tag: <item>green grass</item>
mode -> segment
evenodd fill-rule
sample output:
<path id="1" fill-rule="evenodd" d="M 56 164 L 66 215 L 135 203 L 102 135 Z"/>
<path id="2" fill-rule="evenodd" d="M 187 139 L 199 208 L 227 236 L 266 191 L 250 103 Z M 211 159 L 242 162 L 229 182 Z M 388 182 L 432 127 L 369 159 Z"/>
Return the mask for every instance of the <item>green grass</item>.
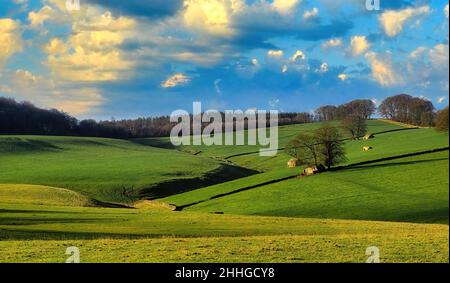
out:
<path id="1" fill-rule="evenodd" d="M 230 145 L 217 146 L 195 145 L 180 145 L 177 149 L 188 152 L 195 153 L 198 155 L 220 158 L 226 158 L 237 154 L 252 153 L 259 153 L 260 145 L 244 145 L 240 146 Z M 321 126 L 326 123 L 319 122 L 321 123 L 296 124 L 292 125 L 280 126 L 278 130 L 279 140 L 278 139 L 279 148 L 284 148 L 289 141 L 299 133 L 304 132 L 312 132 Z M 136 139 L 135 141 L 142 144 L 150 146 L 172 149 L 176 148 L 171 144 L 169 137 L 164 137 L 162 138 L 158 138 Z M 379 120 L 368 120 L 368 130 L 373 133 L 402 129 L 400 126 L 378 121 Z M 342 135 L 346 138 L 350 137 L 348 132 L 341 128 Z M 340 123 L 336 121 L 329 122 L 329 124 L 340 127 Z M 195 140 L 200 140 L 199 136 L 191 137 L 191 144 Z M 226 136 L 233 135 L 236 133 L 228 133 L 223 135 L 223 141 L 225 141 Z M 245 141 L 248 137 L 249 131 L 244 131 Z"/>
<path id="2" fill-rule="evenodd" d="M 95 138 L 60 137 L 20 136 L 0 136 L 0 183 L 9 184 L 30 184 L 52 186 L 70 189 L 103 201 L 128 202 L 136 200 L 140 190 L 151 187 L 159 183 L 176 179 L 186 179 L 199 177 L 212 170 L 217 170 L 221 167 L 220 163 L 209 158 L 197 157 L 182 152 L 144 146 L 127 141 L 122 140 Z"/>
<path id="3" fill-rule="evenodd" d="M 352 219 L 418 222 L 439 223 L 448 223 L 449 183 L 448 151 L 388 161 L 332 172 L 328 172 L 313 176 L 300 179 L 295 179 L 257 188 L 206 202 L 187 208 L 188 210 L 208 212 L 213 211 L 221 211 L 227 213 L 249 215 L 263 215 L 301 217 Z"/>
<path id="4" fill-rule="evenodd" d="M 49 205 L 31 204 L 27 201 L 36 196 L 47 199 L 45 193 L 53 188 L 37 187 L 22 187 L 22 192 L 14 199 L 21 204 L 9 202 L 15 193 L 3 185 L 0 189 L 4 197 L 0 199 L 0 262 L 63 262 L 66 258 L 65 249 L 70 246 L 80 247 L 82 262 L 362 262 L 366 261 L 365 248 L 375 245 L 382 251 L 382 260 L 386 262 L 448 262 L 448 225 L 393 223 L 340 220 L 274 217 L 219 215 L 190 212 L 175 212 L 164 210 L 118 209 L 87 207 L 62 207 L 66 200 L 59 200 Z M 54 188 L 56 195 L 60 190 Z"/>
<path id="5" fill-rule="evenodd" d="M 92 206 L 95 204 L 90 199 L 86 197 L 69 190 L 57 188 L 33 185 L 8 184 L 10 185 L 0 184 L 0 194 L 1 204 L 31 205 L 50 206 L 71 206 L 75 207 Z"/>
<path id="6" fill-rule="evenodd" d="M 290 157 L 281 151 L 274 157 L 260 157 L 257 153 L 259 146 L 186 146 L 174 148 L 167 138 L 128 141 L 94 138 L 18 136 L 0 136 L 0 262 L 65 262 L 65 248 L 73 245 L 80 248 L 82 262 L 366 262 L 365 249 L 370 246 L 380 247 L 382 262 L 448 262 L 449 234 L 448 222 L 449 186 L 448 151 L 421 155 L 346 168 L 301 179 L 292 179 L 263 186 L 267 182 L 297 175 L 302 168 L 288 169 L 286 163 Z M 404 130 L 398 125 L 372 120 L 369 124 L 369 132 L 374 133 L 393 131 L 379 134 L 371 141 L 347 141 L 348 164 L 372 160 L 448 146 L 448 133 L 438 133 L 432 129 Z M 316 129 L 321 123 L 280 127 L 280 149 L 297 133 Z M 139 209 L 109 208 L 94 199 L 109 202 L 122 202 Z M 156 202 L 136 201 L 143 194 L 163 197 Z M 177 213 L 167 204 L 184 205 L 204 200 Z M 225 160 L 261 172 L 251 176 L 252 171 L 230 166 Z M 248 190 L 215 199 L 209 198 L 253 186 Z M 362 152 L 363 145 L 372 145 L 373 151 Z M 229 178 L 243 177 L 225 182 Z"/>

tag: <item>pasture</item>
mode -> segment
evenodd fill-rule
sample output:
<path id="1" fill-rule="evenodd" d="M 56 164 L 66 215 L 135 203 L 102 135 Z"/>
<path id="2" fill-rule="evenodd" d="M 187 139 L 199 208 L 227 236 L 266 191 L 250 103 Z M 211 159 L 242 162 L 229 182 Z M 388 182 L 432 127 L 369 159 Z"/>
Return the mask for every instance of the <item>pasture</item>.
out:
<path id="1" fill-rule="evenodd" d="M 309 177 L 299 178 L 302 167 L 286 168 L 289 157 L 282 149 L 297 133 L 316 130 L 322 123 L 284 126 L 279 128 L 279 153 L 273 157 L 259 157 L 259 146 L 172 146 L 168 138 L 125 140 L 97 138 L 25 136 L 0 136 L 0 262 L 65 262 L 65 249 L 69 246 L 80 247 L 82 262 L 366 262 L 365 248 L 375 245 L 380 248 L 382 262 L 448 262 L 449 234 L 448 222 L 449 184 L 448 150 L 424 153 L 430 150 L 448 147 L 448 133 L 440 133 L 432 129 L 413 129 L 377 120 L 369 120 L 368 125 L 375 138 L 367 141 L 350 139 L 342 128 L 348 160 L 341 168 Z M 366 152 L 361 149 L 369 145 L 374 149 Z"/>

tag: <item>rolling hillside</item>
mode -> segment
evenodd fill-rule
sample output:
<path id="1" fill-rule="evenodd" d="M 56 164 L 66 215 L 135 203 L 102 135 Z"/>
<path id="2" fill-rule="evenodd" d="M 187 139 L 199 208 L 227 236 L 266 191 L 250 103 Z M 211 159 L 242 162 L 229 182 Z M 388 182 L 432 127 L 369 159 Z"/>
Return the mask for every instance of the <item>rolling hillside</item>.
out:
<path id="1" fill-rule="evenodd" d="M 285 144 L 300 131 L 313 131 L 320 123 L 280 127 L 280 153 L 274 157 L 261 157 L 255 153 L 259 148 L 254 146 L 232 147 L 199 147 L 189 146 L 178 148 L 168 145 L 168 139 L 142 139 L 130 141 L 93 138 L 19 136 L 0 136 L 0 255 L 0 262 L 65 262 L 65 247 L 73 245 L 81 247 L 83 262 L 362 262 L 366 260 L 365 249 L 373 244 L 382 248 L 382 262 L 448 262 L 448 206 L 449 200 L 448 133 L 439 133 L 431 129 L 406 129 L 401 126 L 373 120 L 369 122 L 369 130 L 376 137 L 368 141 L 346 140 L 348 162 L 336 170 L 305 178 L 297 178 L 302 168 L 287 169 L 286 163 L 289 158 L 282 150 Z M 373 151 L 362 152 L 363 145 L 372 145 Z"/>
<path id="2" fill-rule="evenodd" d="M 167 193 L 158 187 L 166 182 L 189 182 L 200 184 L 204 183 L 209 184 L 222 181 L 249 175 L 253 171 L 239 169 L 208 158 L 196 157 L 186 153 L 140 145 L 129 141 L 99 138 L 24 136 L 0 136 L 0 184 L 29 184 L 59 187 L 74 190 L 101 201 L 129 203 L 141 197 L 167 196 Z M 211 174 L 208 181 L 204 178 L 207 173 Z"/>

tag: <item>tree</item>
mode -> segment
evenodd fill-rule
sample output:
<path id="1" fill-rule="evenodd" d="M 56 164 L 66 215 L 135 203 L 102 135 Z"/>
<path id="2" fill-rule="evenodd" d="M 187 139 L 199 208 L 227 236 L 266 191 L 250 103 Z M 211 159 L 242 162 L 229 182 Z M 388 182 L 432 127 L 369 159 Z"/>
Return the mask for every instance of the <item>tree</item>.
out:
<path id="1" fill-rule="evenodd" d="M 325 105 L 327 106 L 322 106 L 318 108 L 315 112 L 316 112 L 317 119 L 320 121 L 331 121 L 336 119 L 337 117 L 337 107 L 332 105 Z"/>
<path id="2" fill-rule="evenodd" d="M 311 134 L 306 134 L 302 133 L 299 134 L 292 140 L 286 145 L 285 152 L 289 155 L 297 159 L 299 164 L 309 166 L 313 165 L 318 166 L 319 158 L 318 154 L 318 150 L 319 146 L 315 136 Z"/>
<path id="3" fill-rule="evenodd" d="M 438 112 L 436 119 L 436 128 L 440 131 L 448 131 L 449 129 L 449 108 L 448 106 L 442 110 Z"/>
<path id="4" fill-rule="evenodd" d="M 413 97 L 409 95 L 405 94 L 399 94 L 401 95 L 392 96 L 385 99 L 381 104 L 379 108 L 379 111 L 382 116 L 388 119 L 400 122 L 407 123 L 419 126 L 432 126 L 434 115 L 434 107 L 432 103 L 428 100 L 423 98 L 417 97 Z"/>
<path id="5" fill-rule="evenodd" d="M 347 160 L 345 155 L 344 142 L 342 136 L 339 131 L 339 129 L 330 125 L 325 125 L 315 131 L 315 138 L 319 145 L 319 154 L 321 162 L 329 169 L 333 166 L 338 164 Z"/>
<path id="6" fill-rule="evenodd" d="M 342 121 L 342 127 L 350 132 L 350 133 L 354 139 L 359 139 L 359 138 L 364 136 L 367 132 L 367 124 L 366 119 L 358 115 L 352 115 L 345 117 Z"/>

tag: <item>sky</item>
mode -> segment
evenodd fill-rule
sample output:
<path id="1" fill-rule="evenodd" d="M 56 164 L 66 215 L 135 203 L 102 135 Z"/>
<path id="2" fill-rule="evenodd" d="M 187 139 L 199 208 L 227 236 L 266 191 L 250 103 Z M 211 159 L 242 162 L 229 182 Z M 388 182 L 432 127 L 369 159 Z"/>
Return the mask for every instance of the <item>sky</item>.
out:
<path id="1" fill-rule="evenodd" d="M 78 0 L 70 0 L 68 6 L 65 0 L 0 0 L 0 96 L 29 101 L 40 107 L 58 109 L 80 118 L 117 119 L 167 115 L 180 108 L 192 112 L 193 101 L 202 101 L 203 110 L 245 110 L 249 109 L 309 112 L 324 104 L 340 104 L 355 99 L 370 99 L 378 104 L 387 96 L 404 93 L 429 99 L 439 109 L 449 105 L 449 1 L 405 0 L 380 0 L 380 10 L 366 8 L 366 0 L 129 0 Z"/>

